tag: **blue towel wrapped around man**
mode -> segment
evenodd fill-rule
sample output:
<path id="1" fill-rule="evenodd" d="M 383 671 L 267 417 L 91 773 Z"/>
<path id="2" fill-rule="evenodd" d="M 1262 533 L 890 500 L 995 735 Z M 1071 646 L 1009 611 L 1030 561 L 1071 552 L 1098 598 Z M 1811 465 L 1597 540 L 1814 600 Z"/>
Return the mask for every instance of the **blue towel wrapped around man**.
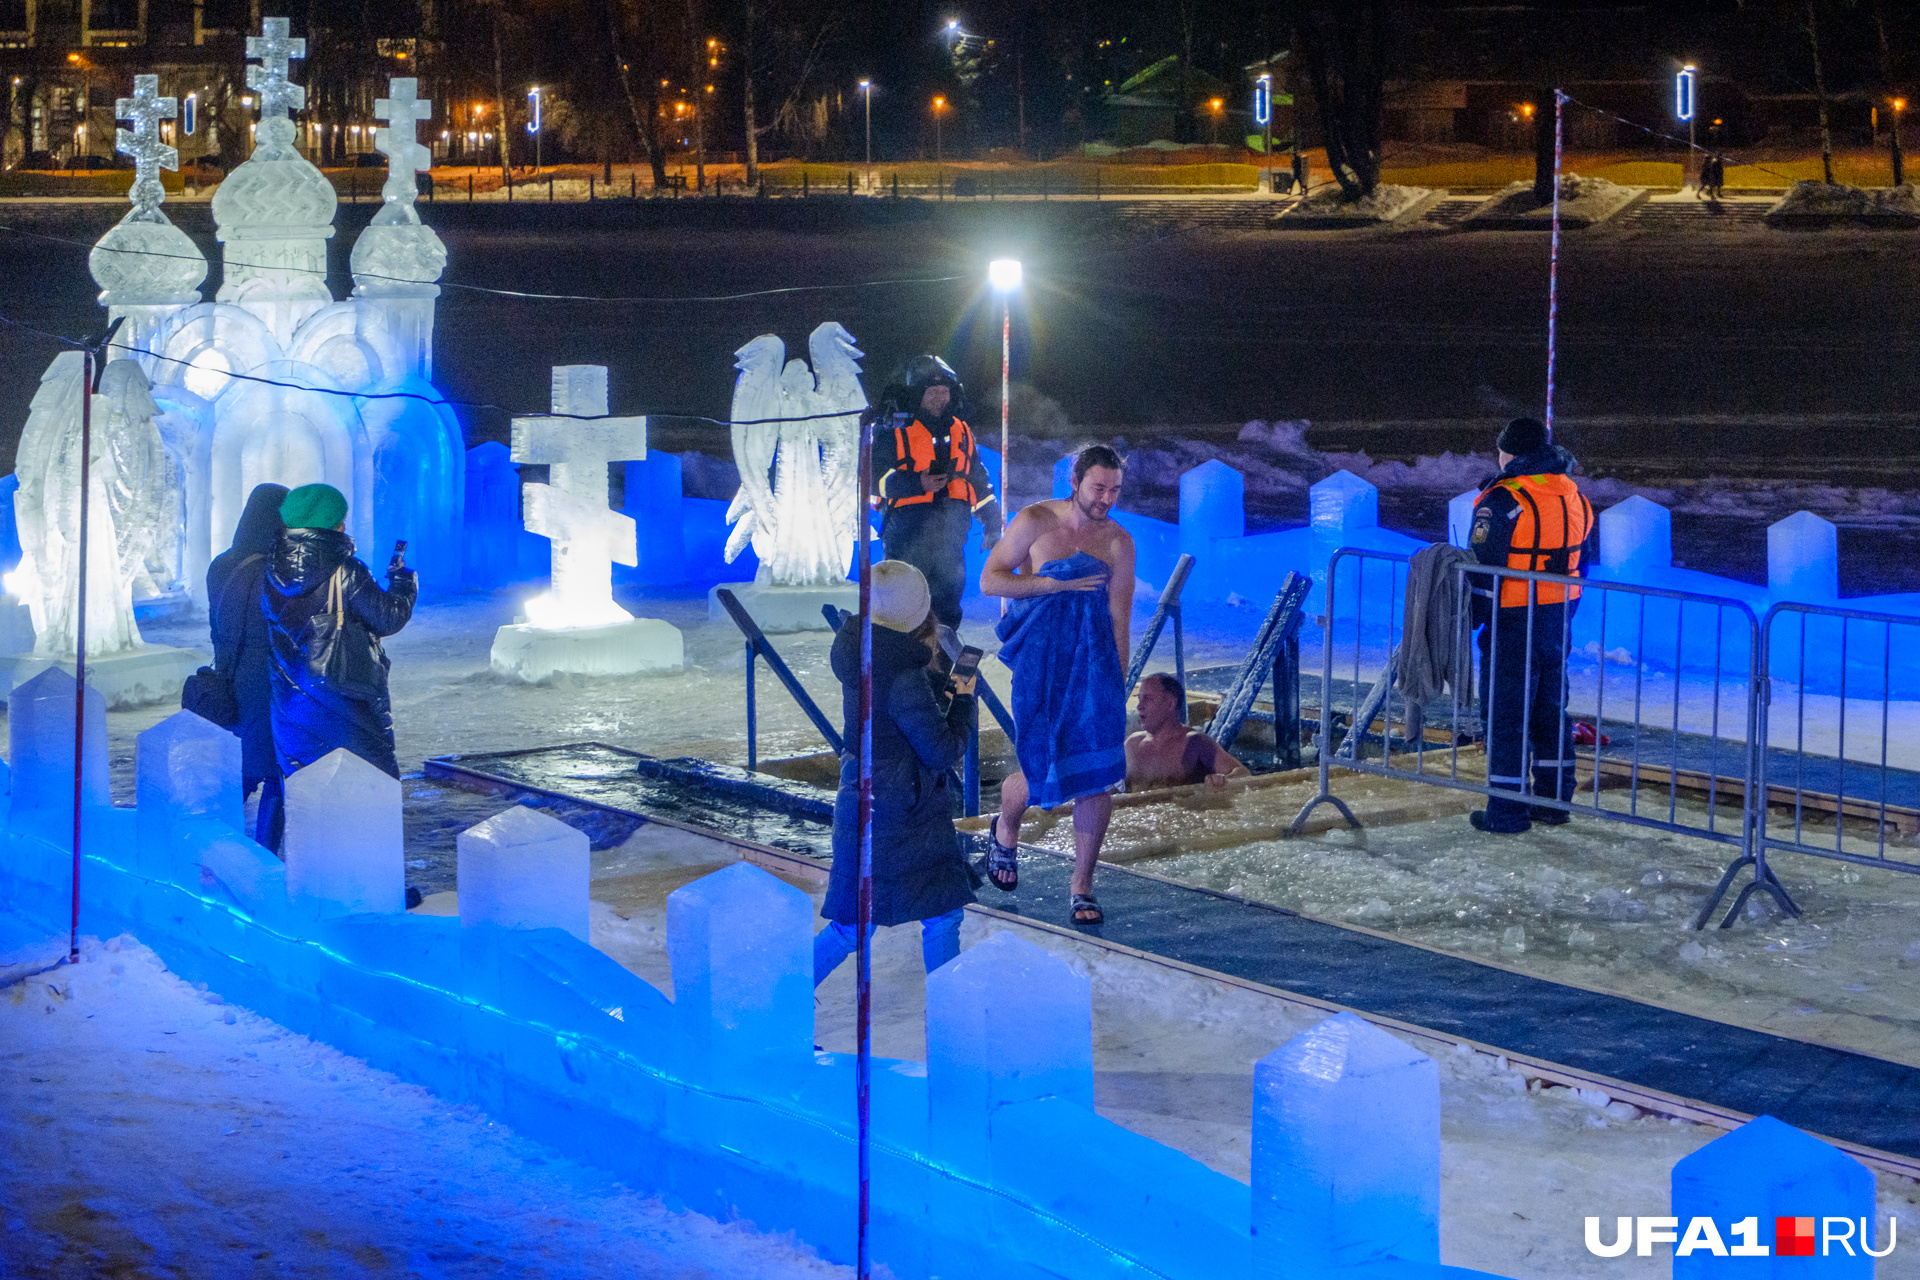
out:
<path id="1" fill-rule="evenodd" d="M 1013 671 L 1011 710 L 1017 730 L 1016 755 L 1031 792 L 1030 802 L 1048 810 L 1070 800 L 1107 790 L 1125 780 L 1126 709 L 1124 684 L 1107 592 L 1088 590 L 1014 600 L 996 631 L 1002 643 L 998 658 Z M 1062 581 L 1110 574 L 1107 563 L 1084 552 L 1040 566 L 1039 573 Z"/>

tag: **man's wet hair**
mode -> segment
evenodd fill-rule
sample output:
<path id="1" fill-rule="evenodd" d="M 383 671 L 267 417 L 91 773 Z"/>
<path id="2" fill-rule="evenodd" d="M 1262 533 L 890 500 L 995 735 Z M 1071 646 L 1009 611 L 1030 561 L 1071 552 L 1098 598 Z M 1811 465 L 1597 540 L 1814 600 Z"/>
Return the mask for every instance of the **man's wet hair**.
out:
<path id="1" fill-rule="evenodd" d="M 1183 685 L 1176 677 L 1169 673 L 1163 672 L 1154 672 L 1146 675 L 1143 679 L 1157 683 L 1164 692 L 1170 696 L 1178 703 L 1184 701 L 1185 693 Z"/>
<path id="2" fill-rule="evenodd" d="M 1073 483 L 1076 488 L 1088 470 L 1096 466 L 1119 471 L 1124 471 L 1124 463 L 1115 450 L 1105 445 L 1095 444 L 1082 449 L 1076 457 L 1072 473 Z"/>

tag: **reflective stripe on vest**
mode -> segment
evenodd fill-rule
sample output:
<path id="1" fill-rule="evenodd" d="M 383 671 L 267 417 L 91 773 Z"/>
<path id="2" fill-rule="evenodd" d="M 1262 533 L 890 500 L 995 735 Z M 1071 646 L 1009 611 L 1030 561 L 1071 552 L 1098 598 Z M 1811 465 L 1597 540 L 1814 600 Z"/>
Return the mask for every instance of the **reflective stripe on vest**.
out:
<path id="1" fill-rule="evenodd" d="M 969 478 L 977 459 L 974 438 L 967 423 L 956 418 L 952 422 L 949 437 L 949 453 L 955 469 L 955 477 L 945 488 L 946 495 L 974 507 L 981 497 L 975 493 Z M 901 460 L 896 469 L 923 475 L 935 465 L 937 444 L 930 429 L 915 416 L 903 426 L 894 426 L 896 456 Z M 891 500 L 891 506 L 898 507 L 931 503 L 937 494 L 924 492 Z"/>
<path id="2" fill-rule="evenodd" d="M 1592 524 L 1592 508 L 1569 475 L 1531 475 L 1500 480 L 1481 495 L 1481 502 L 1496 488 L 1506 488 L 1520 503 L 1510 541 L 1506 568 L 1580 577 L 1582 549 Z M 1501 579 L 1498 604 L 1501 608 L 1526 607 L 1530 592 L 1536 604 L 1556 604 L 1580 597 L 1581 587 L 1518 579 Z"/>

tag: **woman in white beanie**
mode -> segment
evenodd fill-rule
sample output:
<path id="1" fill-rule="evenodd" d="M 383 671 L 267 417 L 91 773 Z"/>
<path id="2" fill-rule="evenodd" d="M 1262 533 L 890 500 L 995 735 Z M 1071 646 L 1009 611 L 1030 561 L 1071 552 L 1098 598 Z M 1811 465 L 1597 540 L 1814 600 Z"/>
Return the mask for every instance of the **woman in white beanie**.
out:
<path id="1" fill-rule="evenodd" d="M 903 561 L 885 560 L 872 567 L 873 783 L 873 924 L 884 926 L 923 921 L 923 957 L 928 973 L 958 955 L 962 908 L 974 899 L 975 879 L 962 853 L 953 822 L 954 800 L 946 775 L 964 753 L 974 715 L 973 681 L 956 682 L 951 704 L 943 709 L 928 664 L 932 655 L 923 626 L 931 609 L 929 587 L 921 571 Z M 822 914 L 830 923 L 814 940 L 816 986 L 854 950 L 857 941 L 860 628 L 858 616 L 842 624 L 831 651 L 832 668 L 842 684 L 846 750 L 835 808 L 832 871 Z"/>

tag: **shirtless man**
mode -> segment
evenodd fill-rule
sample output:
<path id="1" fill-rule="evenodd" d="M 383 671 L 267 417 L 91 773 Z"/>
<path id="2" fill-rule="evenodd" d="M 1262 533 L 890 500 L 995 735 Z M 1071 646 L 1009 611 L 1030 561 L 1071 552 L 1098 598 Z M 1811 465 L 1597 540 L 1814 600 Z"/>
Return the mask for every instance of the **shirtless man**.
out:
<path id="1" fill-rule="evenodd" d="M 1130 655 L 1130 618 L 1135 586 L 1135 547 L 1131 535 L 1109 517 L 1122 489 L 1122 461 L 1110 447 L 1096 444 L 1079 453 L 1073 469 L 1074 488 L 1071 499 L 1043 501 L 1022 510 L 988 558 L 980 581 L 983 594 L 1015 600 L 1066 592 L 1107 590 L 1119 670 L 1124 672 Z M 1076 924 L 1097 925 L 1105 919 L 1092 894 L 1092 877 L 1112 814 L 1112 793 L 1102 792 L 1074 799 L 1075 865 L 1071 880 L 1072 918 Z M 1016 848 L 1022 819 L 1031 793 L 1024 775 L 1016 772 L 1002 783 L 1000 812 L 992 831 L 997 855 L 989 860 L 989 874 L 997 887 L 1010 891 L 1017 885 L 1017 868 L 1006 852 Z M 1070 580 L 1054 579 L 1037 573 L 1041 566 L 1083 552 L 1107 564 L 1109 573 Z"/>
<path id="2" fill-rule="evenodd" d="M 1189 728 L 1179 716 L 1183 690 L 1177 678 L 1163 672 L 1146 675 L 1141 683 L 1137 701 L 1143 728 L 1125 741 L 1128 792 L 1208 782 L 1222 788 L 1230 777 L 1250 776 L 1250 770 L 1203 733 Z"/>

